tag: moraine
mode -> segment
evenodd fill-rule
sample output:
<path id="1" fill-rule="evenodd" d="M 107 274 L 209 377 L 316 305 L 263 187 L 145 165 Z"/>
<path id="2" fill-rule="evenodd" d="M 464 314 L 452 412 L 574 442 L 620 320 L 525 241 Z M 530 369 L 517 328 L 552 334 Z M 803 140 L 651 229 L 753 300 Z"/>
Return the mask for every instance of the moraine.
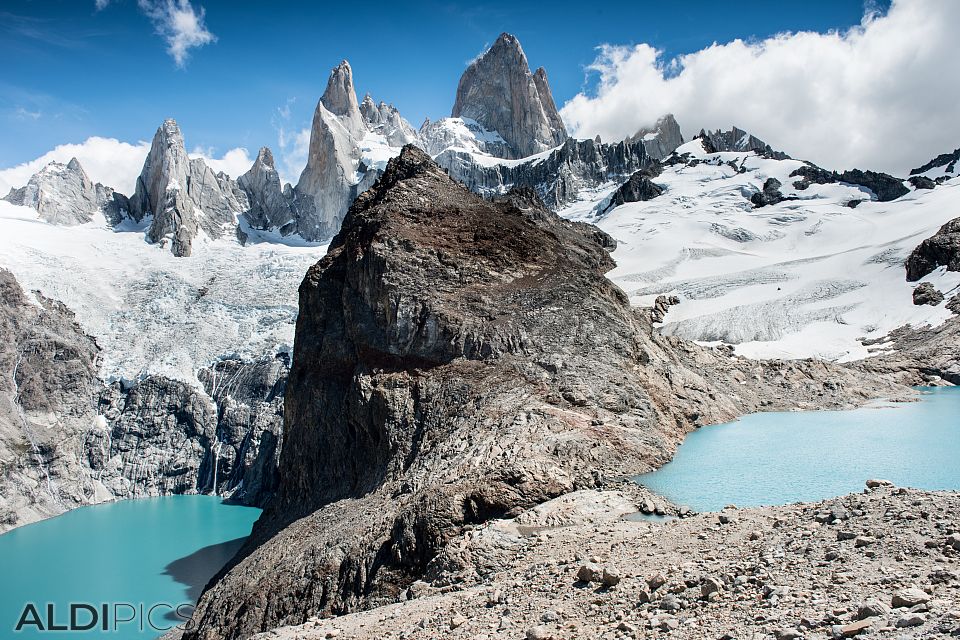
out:
<path id="1" fill-rule="evenodd" d="M 729 504 L 747 507 L 816 501 L 858 491 L 867 478 L 883 478 L 903 487 L 960 490 L 960 410 L 960 387 L 926 388 L 919 402 L 899 404 L 879 403 L 848 411 L 776 412 L 750 414 L 734 422 L 706 427 L 688 435 L 671 462 L 656 471 L 636 477 L 637 482 L 678 504 L 685 504 L 698 511 L 717 511 Z"/>

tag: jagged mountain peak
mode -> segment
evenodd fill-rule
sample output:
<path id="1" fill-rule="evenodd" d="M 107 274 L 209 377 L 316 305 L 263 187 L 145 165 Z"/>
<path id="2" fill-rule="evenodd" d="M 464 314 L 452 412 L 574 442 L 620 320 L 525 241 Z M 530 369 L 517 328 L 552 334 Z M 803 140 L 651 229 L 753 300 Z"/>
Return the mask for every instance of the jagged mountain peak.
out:
<path id="1" fill-rule="evenodd" d="M 271 169 L 275 169 L 275 161 L 272 152 L 269 147 L 264 146 L 260 148 L 258 155 L 253 166 L 259 165 L 268 167 Z"/>
<path id="2" fill-rule="evenodd" d="M 526 56 L 517 38 L 504 32 L 492 46 L 469 65 L 460 79 L 451 117 L 474 120 L 488 132 L 498 134 L 506 143 L 506 148 L 493 150 L 496 155 L 509 158 L 525 157 L 559 145 L 568 137 L 550 92 L 545 70 L 539 69 L 536 74 L 531 73 Z"/>
<path id="3" fill-rule="evenodd" d="M 353 82 L 352 68 L 347 60 L 343 60 L 331 70 L 325 90 L 320 100 L 320 104 L 333 115 L 337 116 L 343 126 L 357 139 L 362 138 L 366 131 L 360 111 Z"/>

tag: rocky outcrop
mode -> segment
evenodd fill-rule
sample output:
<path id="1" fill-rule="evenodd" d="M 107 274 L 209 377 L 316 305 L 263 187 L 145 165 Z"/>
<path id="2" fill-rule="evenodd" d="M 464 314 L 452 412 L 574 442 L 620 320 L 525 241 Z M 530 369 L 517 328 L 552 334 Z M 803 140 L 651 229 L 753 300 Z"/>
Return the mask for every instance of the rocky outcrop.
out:
<path id="1" fill-rule="evenodd" d="M 360 105 L 360 111 L 367 129 L 373 133 L 383 136 L 384 140 L 389 146 L 399 148 L 405 145 L 418 142 L 417 131 L 400 115 L 399 111 L 394 105 L 383 102 L 375 103 L 372 97 L 367 93 Z"/>
<path id="2" fill-rule="evenodd" d="M 701 130 L 699 134 L 695 137 L 700 139 L 706 153 L 729 152 L 754 152 L 775 159 L 788 159 L 787 155 L 782 152 L 775 151 L 771 146 L 753 135 L 734 126 L 728 131 L 719 130 L 713 131 Z"/>
<path id="3" fill-rule="evenodd" d="M 812 184 L 844 183 L 862 187 L 867 189 L 873 193 L 878 201 L 884 202 L 897 199 L 910 192 L 900 179 L 884 173 L 855 169 L 842 172 L 828 171 L 807 162 L 805 165 L 793 171 L 789 177 L 797 177 L 801 179 L 793 182 L 793 186 L 798 190 L 805 190 Z"/>
<path id="4" fill-rule="evenodd" d="M 771 177 L 766 179 L 763 185 L 762 190 L 753 194 L 750 199 L 753 204 L 758 208 L 779 203 L 785 199 L 780 189 L 782 184 L 778 179 Z"/>
<path id="5" fill-rule="evenodd" d="M 631 143 L 643 143 L 648 156 L 659 160 L 666 158 L 675 150 L 684 143 L 683 137 L 679 126 L 673 114 L 666 114 L 657 120 L 653 126 L 639 129 L 634 135 L 627 138 L 624 142 Z"/>
<path id="6" fill-rule="evenodd" d="M 650 180 L 659 174 L 659 165 L 654 165 L 649 169 L 644 169 L 636 172 L 611 195 L 609 199 L 598 207 L 598 212 L 601 216 L 616 207 L 629 202 L 646 201 L 657 197 L 663 193 L 664 189 Z"/>
<path id="7" fill-rule="evenodd" d="M 890 344 L 878 348 L 878 354 L 853 365 L 875 377 L 884 376 L 906 385 L 934 385 L 946 383 L 960 386 L 960 351 L 956 346 L 960 341 L 960 317 L 954 316 L 935 327 L 926 326 L 916 327 L 908 325 L 891 332 L 886 338 Z"/>
<path id="8" fill-rule="evenodd" d="M 297 224 L 292 206 L 292 193 L 283 191 L 279 175 L 276 169 L 273 156 L 269 148 L 262 147 L 251 169 L 237 179 L 237 184 L 245 194 L 249 208 L 242 214 L 251 227 L 262 230 L 277 230 L 281 235 L 286 236 L 296 231 Z"/>
<path id="9" fill-rule="evenodd" d="M 10 273 L 0 269 L 0 356 L 5 374 L 0 381 L 0 531 L 54 515 L 79 506 L 117 499 L 184 493 L 216 493 L 245 504 L 264 506 L 278 487 L 278 463 L 282 437 L 283 396 L 288 368 L 284 355 L 252 361 L 226 359 L 199 371 L 201 386 L 152 375 L 131 384 L 116 382 L 106 386 L 98 376 L 99 347 L 74 321 L 73 313 L 61 304 L 36 293 L 31 301 Z"/>
<path id="10" fill-rule="evenodd" d="M 238 638 L 320 614 L 337 613 L 403 599 L 418 577 L 448 585 L 455 574 L 442 551 L 469 526 L 516 514 L 549 498 L 663 464 L 685 431 L 761 406 L 835 406 L 879 391 L 869 380 L 854 379 L 847 370 L 818 362 L 749 362 L 653 333 L 647 311 L 633 310 L 625 294 L 604 277 L 613 264 L 592 226 L 566 221 L 536 205 L 533 197 L 485 201 L 451 179 L 420 150 L 407 146 L 372 189 L 358 197 L 324 258 L 308 271 L 302 285 L 294 358 L 285 399 L 285 439 L 280 468 L 280 488 L 240 555 L 211 584 L 199 603 L 188 638 Z"/>
<path id="11" fill-rule="evenodd" d="M 491 48 L 470 64 L 460 79 L 451 117 L 472 119 L 489 132 L 495 132 L 507 142 L 501 157 L 522 158 L 557 146 L 565 141 L 568 137 L 551 95 L 545 72 L 541 67 L 532 75 L 525 55 L 518 40 L 510 34 L 502 33 Z"/>
<path id="12" fill-rule="evenodd" d="M 98 214 L 102 215 L 113 225 L 126 214 L 129 204 L 127 198 L 109 187 L 91 181 L 75 157 L 65 165 L 58 162 L 51 162 L 40 171 L 32 176 L 26 186 L 12 189 L 3 199 L 15 205 L 31 207 L 37 211 L 41 219 L 52 224 L 63 225 L 83 224 L 91 221 Z"/>
<path id="13" fill-rule="evenodd" d="M 908 281 L 915 281 L 919 280 L 941 266 L 946 266 L 948 271 L 960 271 L 960 218 L 955 218 L 942 226 L 936 234 L 926 239 L 912 251 L 906 262 L 906 277 Z"/>
<path id="14" fill-rule="evenodd" d="M 226 175 L 217 175 L 199 158 L 190 160 L 186 152 L 182 135 L 176 122 L 169 118 L 157 130 L 133 195 L 130 199 L 130 217 L 139 222 L 151 217 L 146 236 L 151 243 L 169 244 L 174 255 L 183 257 L 191 255 L 193 242 L 201 233 L 214 240 L 235 231 L 236 216 L 249 208 L 248 203 L 238 199 L 239 192 Z"/>
<path id="15" fill-rule="evenodd" d="M 936 289 L 932 283 L 924 282 L 917 286 L 912 293 L 913 304 L 918 306 L 922 305 L 937 306 L 945 299 L 943 293 Z"/>
<path id="16" fill-rule="evenodd" d="M 957 165 L 960 160 L 960 148 L 959 148 L 950 153 L 940 154 L 935 158 L 921 166 L 910 171 L 909 176 L 917 176 L 934 172 L 942 174 L 937 176 L 937 181 L 957 175 Z"/>

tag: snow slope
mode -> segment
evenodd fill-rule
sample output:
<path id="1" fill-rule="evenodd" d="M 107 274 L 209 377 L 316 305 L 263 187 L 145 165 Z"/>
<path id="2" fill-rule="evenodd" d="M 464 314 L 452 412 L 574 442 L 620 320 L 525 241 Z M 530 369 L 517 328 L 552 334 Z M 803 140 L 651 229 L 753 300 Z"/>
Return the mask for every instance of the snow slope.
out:
<path id="1" fill-rule="evenodd" d="M 862 188 L 842 184 L 814 185 L 803 191 L 794 190 L 789 174 L 804 163 L 793 160 L 768 160 L 751 153 L 705 153 L 697 139 L 677 149 L 702 160 L 697 166 L 673 165 L 653 181 L 667 189 L 663 195 L 650 201 L 624 204 L 597 220 L 595 207 L 618 186 L 599 191 L 560 212 L 568 218 L 592 221 L 619 241 L 613 256 L 619 265 L 609 275 L 638 305 L 650 305 L 658 294 L 678 294 L 682 303 L 671 308 L 661 329 L 666 333 L 704 342 L 721 341 L 737 345 L 737 352 L 748 357 L 816 357 L 848 361 L 870 355 L 860 338 L 875 339 L 904 324 L 940 323 L 952 314 L 943 307 L 914 306 L 911 294 L 917 283 L 906 283 L 903 262 L 912 249 L 948 220 L 960 215 L 960 179 L 949 180 L 933 190 L 917 190 L 893 202 L 863 202 L 853 209 L 845 203 L 870 197 Z M 748 201 L 769 176 L 781 180 L 783 195 L 801 198 L 757 209 Z M 925 278 L 950 297 L 960 286 L 960 273 L 948 273 L 942 268 Z"/>
<path id="2" fill-rule="evenodd" d="M 291 348 L 298 305 L 297 289 L 308 267 L 324 255 L 327 246 L 282 244 L 279 238 L 257 243 L 257 232 L 251 230 L 253 242 L 242 247 L 233 237 L 195 242 L 191 258 L 176 258 L 168 250 L 145 242 L 144 227 L 113 231 L 102 218 L 85 225 L 69 227 L 51 225 L 40 220 L 35 210 L 0 201 L 0 267 L 11 270 L 24 288 L 61 301 L 77 313 L 77 322 L 103 347 L 101 373 L 107 379 L 134 379 L 146 373 L 156 373 L 197 384 L 196 370 L 227 354 L 254 357 Z"/>

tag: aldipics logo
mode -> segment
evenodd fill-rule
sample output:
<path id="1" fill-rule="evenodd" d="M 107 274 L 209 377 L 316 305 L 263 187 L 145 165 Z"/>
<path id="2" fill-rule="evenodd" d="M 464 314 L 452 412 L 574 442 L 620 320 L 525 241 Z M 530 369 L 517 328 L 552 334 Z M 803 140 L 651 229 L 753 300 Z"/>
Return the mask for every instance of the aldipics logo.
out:
<path id="1" fill-rule="evenodd" d="M 95 604 L 85 603 L 71 603 L 65 606 L 48 603 L 44 605 L 26 604 L 14 628 L 15 632 L 36 631 L 65 631 L 80 632 L 89 631 L 104 632 L 137 631 L 141 632 L 150 631 L 164 632 L 174 629 L 191 630 L 194 605 L 187 603 L 176 604 L 160 603 L 149 605 L 117 602 Z"/>

